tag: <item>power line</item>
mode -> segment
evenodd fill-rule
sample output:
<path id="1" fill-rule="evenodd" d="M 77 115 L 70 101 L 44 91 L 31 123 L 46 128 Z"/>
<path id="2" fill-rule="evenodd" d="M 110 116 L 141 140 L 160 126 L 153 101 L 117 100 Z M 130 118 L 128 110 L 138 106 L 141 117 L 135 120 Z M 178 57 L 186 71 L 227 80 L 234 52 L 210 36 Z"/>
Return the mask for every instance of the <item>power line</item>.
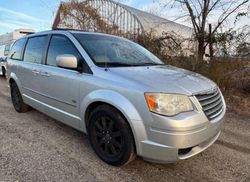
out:
<path id="1" fill-rule="evenodd" d="M 48 3 L 43 0 L 39 0 L 42 4 L 46 6 L 52 13 L 53 16 L 55 12 L 55 11 L 52 7 L 47 4 Z"/>

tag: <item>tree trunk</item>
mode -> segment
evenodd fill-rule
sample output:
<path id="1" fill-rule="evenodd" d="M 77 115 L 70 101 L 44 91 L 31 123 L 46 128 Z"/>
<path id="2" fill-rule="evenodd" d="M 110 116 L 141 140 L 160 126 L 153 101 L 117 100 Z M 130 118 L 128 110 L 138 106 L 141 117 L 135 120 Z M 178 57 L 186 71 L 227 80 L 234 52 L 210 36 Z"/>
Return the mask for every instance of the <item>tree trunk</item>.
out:
<path id="1" fill-rule="evenodd" d="M 196 59 L 196 62 L 194 66 L 194 70 L 198 70 L 203 63 L 203 59 L 205 54 L 205 50 L 204 48 L 205 44 L 204 40 L 198 40 L 198 47 Z"/>
<path id="2" fill-rule="evenodd" d="M 213 42 L 212 27 L 211 23 L 210 25 L 209 23 L 209 50 L 210 54 L 209 52 L 210 56 L 210 64 L 213 64 L 214 62 L 214 57 Z"/>

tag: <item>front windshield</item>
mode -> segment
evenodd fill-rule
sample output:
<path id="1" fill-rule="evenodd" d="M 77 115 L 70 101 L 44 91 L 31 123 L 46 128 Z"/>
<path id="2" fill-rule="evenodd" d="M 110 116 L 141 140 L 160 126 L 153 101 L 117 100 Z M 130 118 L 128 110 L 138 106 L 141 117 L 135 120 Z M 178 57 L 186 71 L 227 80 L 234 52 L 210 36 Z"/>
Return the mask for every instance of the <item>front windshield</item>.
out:
<path id="1" fill-rule="evenodd" d="M 144 66 L 157 65 L 161 65 L 164 63 L 147 50 L 141 46 L 137 44 L 127 40 L 121 38 L 109 36 L 98 34 L 90 34 L 74 33 L 74 35 L 82 45 L 86 51 L 92 59 L 96 65 L 103 67 L 107 65 L 107 66 L 111 67 L 118 66 Z"/>

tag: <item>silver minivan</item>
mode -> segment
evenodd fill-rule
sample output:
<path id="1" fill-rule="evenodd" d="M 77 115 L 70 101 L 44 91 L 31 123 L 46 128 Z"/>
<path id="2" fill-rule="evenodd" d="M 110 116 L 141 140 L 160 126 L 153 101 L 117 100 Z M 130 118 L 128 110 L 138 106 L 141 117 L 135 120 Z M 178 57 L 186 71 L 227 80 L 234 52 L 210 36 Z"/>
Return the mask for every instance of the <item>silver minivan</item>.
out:
<path id="1" fill-rule="evenodd" d="M 104 34 L 64 30 L 52 30 L 27 36 L 16 41 L 12 48 L 8 58 L 8 77 L 13 105 L 17 112 L 26 112 L 32 107 L 72 127 L 88 134 L 91 145 L 98 156 L 104 161 L 111 165 L 120 166 L 128 163 L 134 159 L 136 155 L 153 162 L 170 163 L 189 158 L 201 152 L 214 143 L 220 134 L 226 107 L 222 94 L 216 84 L 210 80 L 196 73 L 181 69 L 165 64 L 151 53 L 139 45 L 123 38 Z"/>

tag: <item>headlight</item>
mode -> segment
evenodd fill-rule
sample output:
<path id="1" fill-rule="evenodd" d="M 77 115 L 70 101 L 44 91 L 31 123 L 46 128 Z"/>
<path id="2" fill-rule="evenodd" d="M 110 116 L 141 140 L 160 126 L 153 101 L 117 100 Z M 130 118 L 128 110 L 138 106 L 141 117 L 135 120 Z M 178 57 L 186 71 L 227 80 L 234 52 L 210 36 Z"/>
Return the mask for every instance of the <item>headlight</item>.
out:
<path id="1" fill-rule="evenodd" d="M 175 94 L 171 94 L 155 93 L 145 93 L 145 97 L 150 111 L 160 114 L 168 116 L 173 116 L 178 114 L 182 112 L 185 112 L 194 110 L 193 106 L 188 96 Z"/>

